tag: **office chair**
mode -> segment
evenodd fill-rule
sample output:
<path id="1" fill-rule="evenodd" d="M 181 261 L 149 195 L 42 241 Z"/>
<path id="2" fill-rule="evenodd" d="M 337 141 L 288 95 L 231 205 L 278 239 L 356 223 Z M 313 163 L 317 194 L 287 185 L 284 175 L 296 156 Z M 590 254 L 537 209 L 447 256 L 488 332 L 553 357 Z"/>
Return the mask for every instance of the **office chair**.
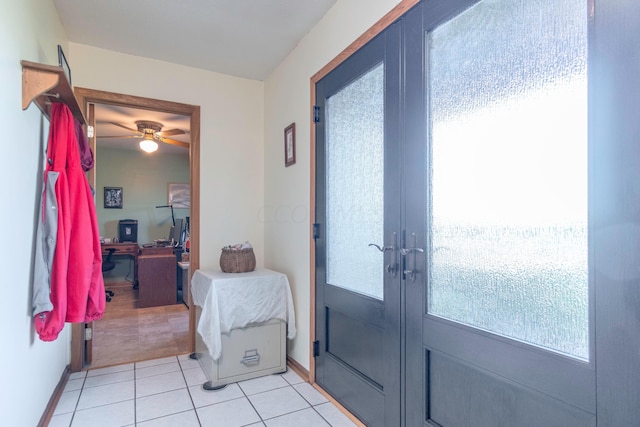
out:
<path id="1" fill-rule="evenodd" d="M 108 254 L 105 260 L 103 257 L 102 268 L 102 273 L 115 269 L 116 263 L 111 259 L 113 254 L 116 250 L 113 248 L 107 248 Z M 114 296 L 114 292 L 110 290 L 105 289 L 105 293 L 106 301 L 110 303 L 112 297 Z"/>

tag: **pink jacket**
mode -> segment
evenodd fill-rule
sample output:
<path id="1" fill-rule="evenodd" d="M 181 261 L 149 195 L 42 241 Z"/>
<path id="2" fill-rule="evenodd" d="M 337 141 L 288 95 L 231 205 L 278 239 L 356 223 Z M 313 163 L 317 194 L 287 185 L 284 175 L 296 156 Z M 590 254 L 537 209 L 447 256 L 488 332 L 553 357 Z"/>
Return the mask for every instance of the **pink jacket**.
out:
<path id="1" fill-rule="evenodd" d="M 98 224 L 93 196 L 82 167 L 72 114 L 66 105 L 54 102 L 51 109 L 50 127 L 47 157 L 48 162 L 46 172 L 53 171 L 60 172 L 55 187 L 55 191 L 58 207 L 58 229 L 50 281 L 50 294 L 53 307 L 51 311 L 35 314 L 35 329 L 43 341 L 55 341 L 65 322 L 88 322 L 102 318 L 105 307 L 104 285 L 101 268 L 102 263 Z"/>

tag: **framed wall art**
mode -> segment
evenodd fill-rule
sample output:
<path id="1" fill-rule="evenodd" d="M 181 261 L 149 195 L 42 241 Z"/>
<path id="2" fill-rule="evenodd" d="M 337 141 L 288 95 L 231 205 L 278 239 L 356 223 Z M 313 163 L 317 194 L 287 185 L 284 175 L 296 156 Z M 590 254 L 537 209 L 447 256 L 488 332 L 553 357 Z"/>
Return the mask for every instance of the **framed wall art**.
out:
<path id="1" fill-rule="evenodd" d="M 65 55 L 60 44 L 57 46 L 58 52 L 58 56 L 59 66 L 64 69 L 65 76 L 66 76 L 70 86 L 72 86 L 71 79 L 71 71 Z"/>
<path id="2" fill-rule="evenodd" d="M 189 183 L 168 183 L 168 205 L 170 205 L 174 208 L 190 208 L 190 188 Z"/>
<path id="3" fill-rule="evenodd" d="M 104 208 L 112 208 L 123 209 L 123 187 L 104 187 Z"/>
<path id="4" fill-rule="evenodd" d="M 285 167 L 291 166 L 296 163 L 295 128 L 295 122 L 285 128 L 284 133 L 284 145 L 285 163 Z"/>

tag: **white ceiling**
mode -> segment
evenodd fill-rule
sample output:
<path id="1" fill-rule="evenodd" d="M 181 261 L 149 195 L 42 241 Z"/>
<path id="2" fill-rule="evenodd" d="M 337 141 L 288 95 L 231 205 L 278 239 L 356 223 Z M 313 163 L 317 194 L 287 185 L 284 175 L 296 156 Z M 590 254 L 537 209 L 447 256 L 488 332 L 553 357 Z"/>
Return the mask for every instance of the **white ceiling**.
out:
<path id="1" fill-rule="evenodd" d="M 96 104 L 95 109 L 96 122 L 97 150 L 104 148 L 112 148 L 132 150 L 137 150 L 141 138 L 101 138 L 105 136 L 130 136 L 138 134 L 135 121 L 140 120 L 153 121 L 162 124 L 162 131 L 177 129 L 183 130 L 186 134 L 169 136 L 173 139 L 187 143 L 190 143 L 190 117 L 154 111 L 110 105 Z M 165 154 L 178 154 L 188 157 L 190 151 L 186 148 L 159 142 L 158 150 L 152 155 Z M 124 126 L 135 131 L 128 131 Z"/>
<path id="2" fill-rule="evenodd" d="M 264 80 L 319 20 L 337 0 L 53 0 L 70 41 L 133 55 L 165 61 L 251 79 Z M 106 135 L 130 135 L 134 133 L 110 123 L 117 123 L 136 130 L 136 120 L 147 120 L 163 123 L 163 130 L 180 129 L 189 132 L 189 118 L 145 110 L 103 105 L 96 105 L 96 130 L 98 148 L 113 147 L 137 149 L 139 139 L 99 138 Z M 187 149 L 161 143 L 157 153 L 188 154 Z M 173 139 L 189 142 L 189 134 L 172 136 Z"/>
<path id="3" fill-rule="evenodd" d="M 264 80 L 320 19 L 337 0 L 53 0 L 70 41 L 133 55 L 151 58 L 251 79 Z"/>

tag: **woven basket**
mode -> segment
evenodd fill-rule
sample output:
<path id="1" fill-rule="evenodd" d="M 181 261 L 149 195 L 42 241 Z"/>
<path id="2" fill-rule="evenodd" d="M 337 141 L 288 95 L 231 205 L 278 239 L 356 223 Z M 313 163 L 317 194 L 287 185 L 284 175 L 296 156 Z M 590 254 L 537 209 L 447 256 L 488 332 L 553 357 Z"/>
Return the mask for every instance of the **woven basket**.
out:
<path id="1" fill-rule="evenodd" d="M 223 272 L 228 273 L 240 273 L 254 271 L 256 264 L 256 259 L 252 248 L 244 249 L 223 249 L 220 258 L 220 267 Z"/>

